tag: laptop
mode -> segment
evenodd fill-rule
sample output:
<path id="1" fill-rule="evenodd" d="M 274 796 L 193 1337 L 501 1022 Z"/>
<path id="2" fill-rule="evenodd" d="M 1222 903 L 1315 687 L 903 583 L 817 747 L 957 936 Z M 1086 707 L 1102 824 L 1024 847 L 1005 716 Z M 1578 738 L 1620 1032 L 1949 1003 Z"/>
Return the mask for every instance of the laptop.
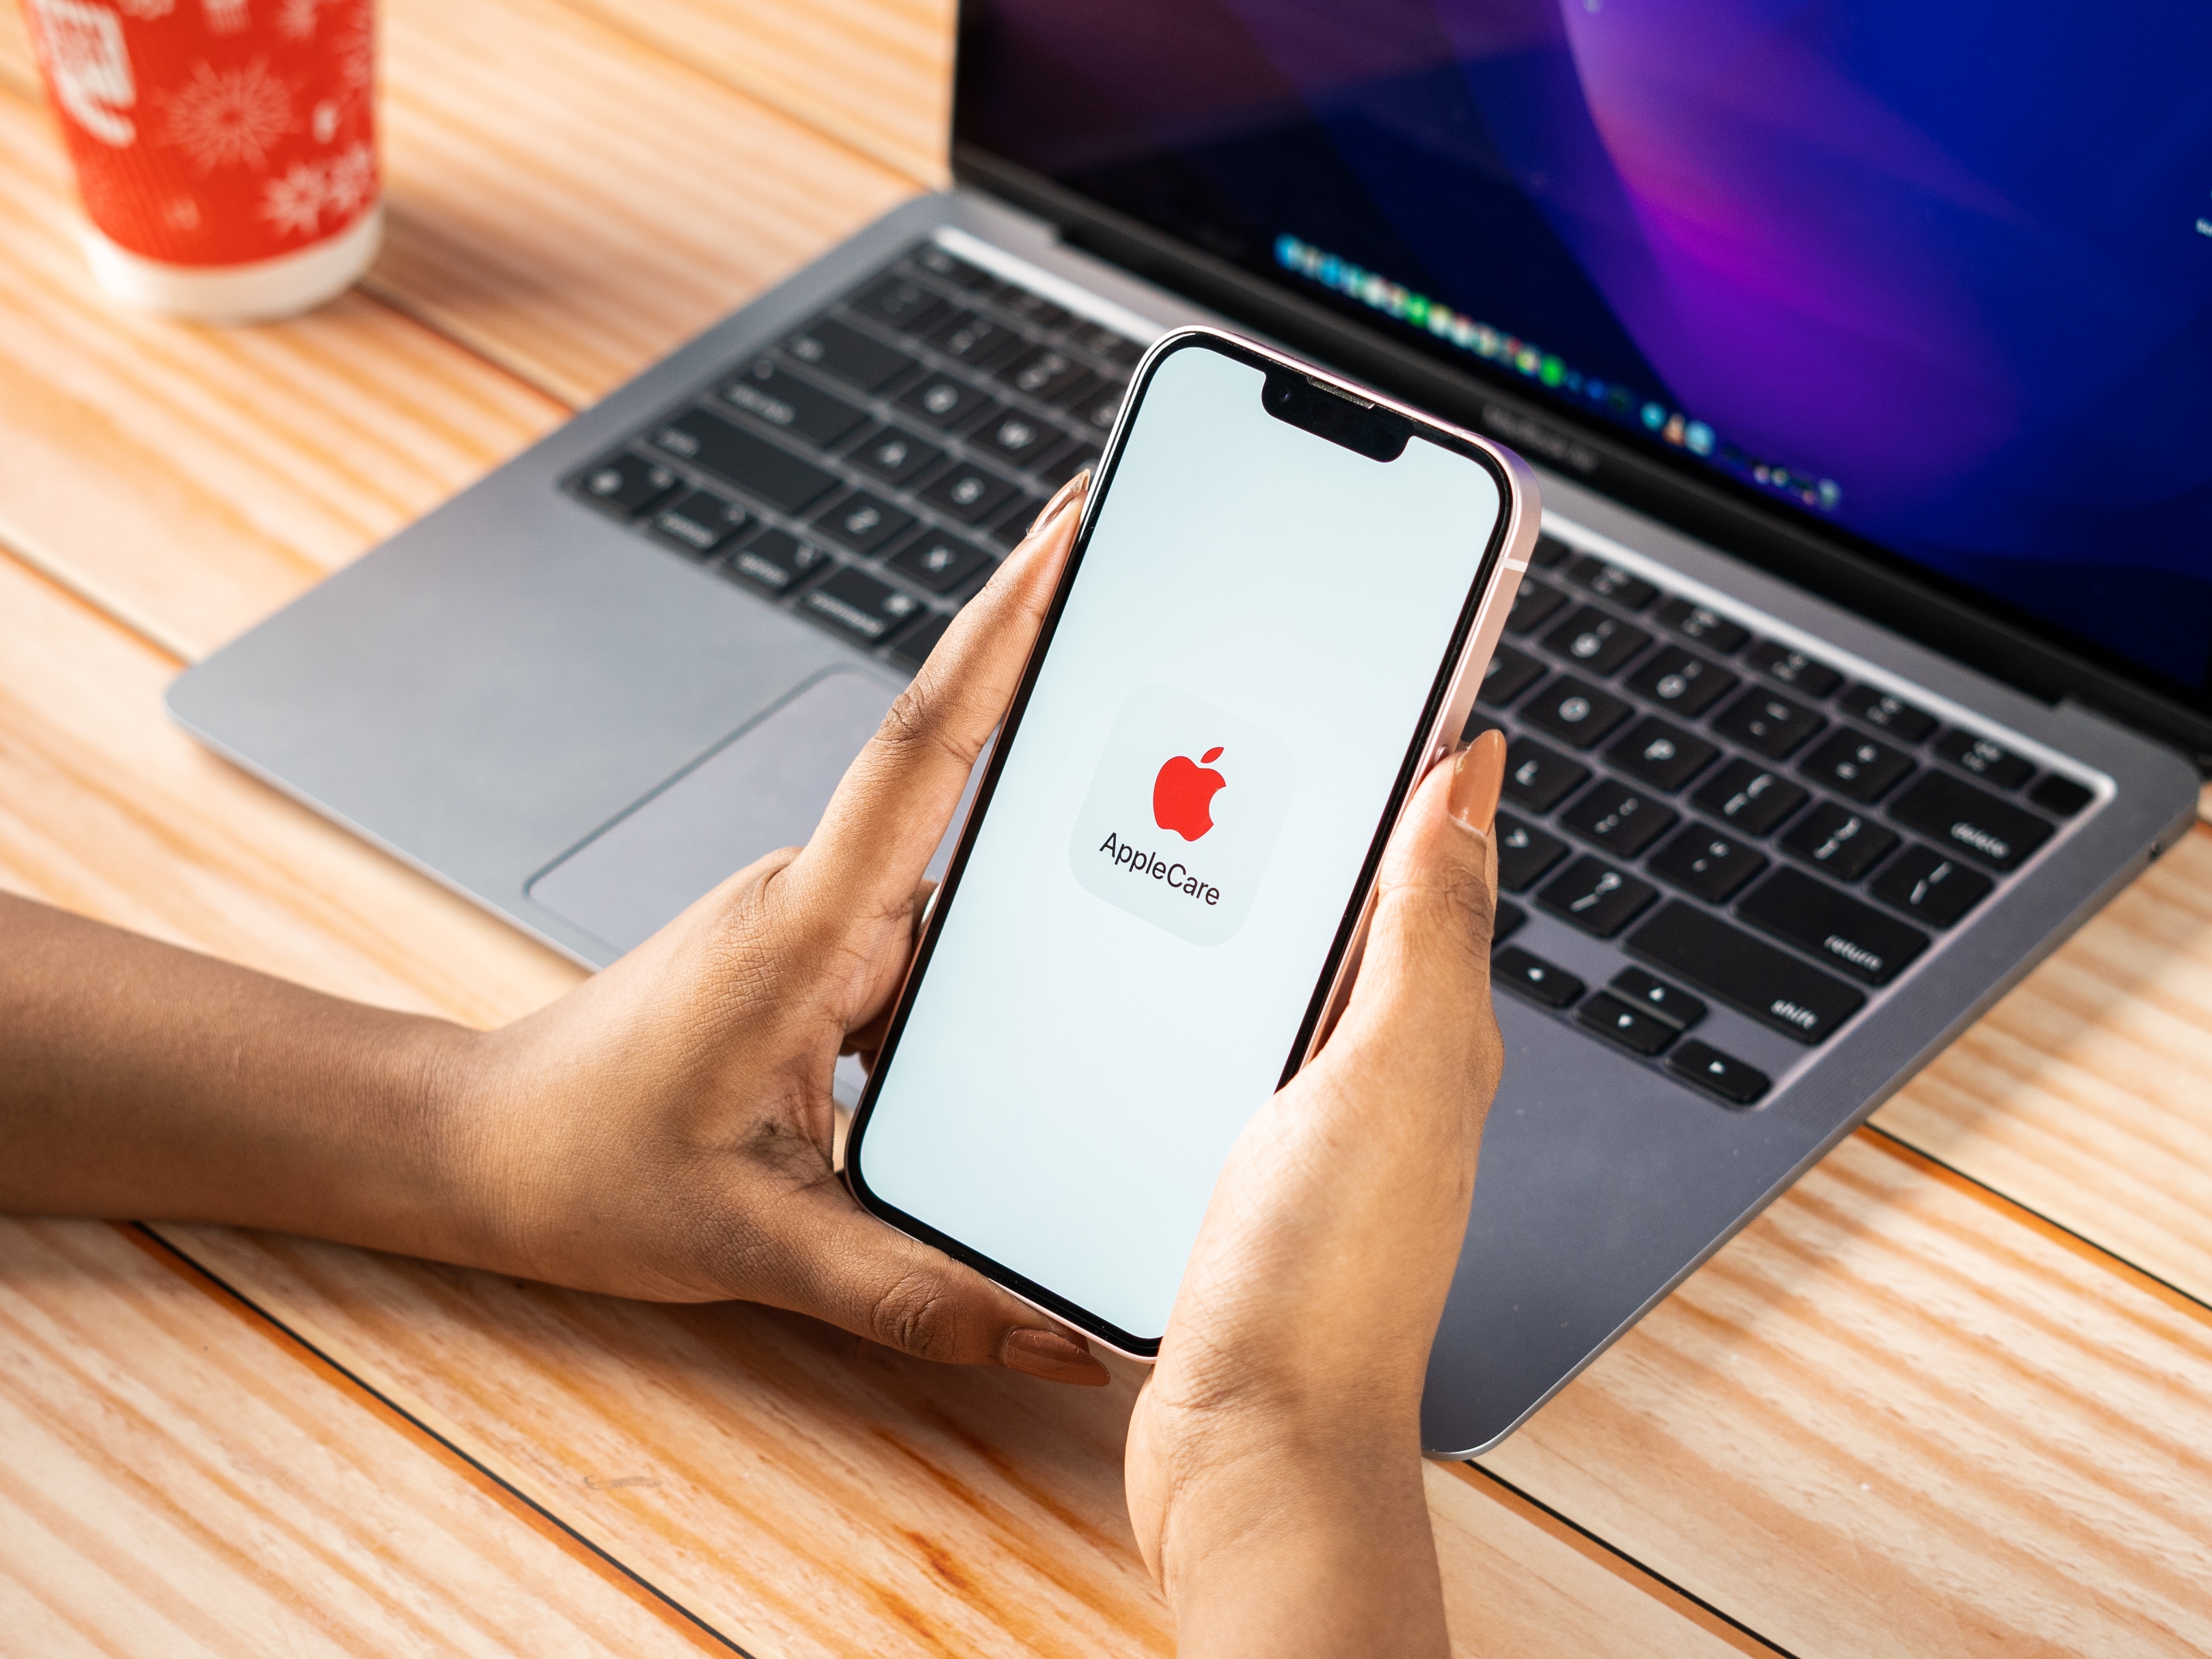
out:
<path id="1" fill-rule="evenodd" d="M 205 744 L 584 964 L 605 965 L 763 852 L 806 839 L 845 764 L 1053 489 L 1097 455 L 1147 342 L 1191 321 L 1261 335 L 1510 443 L 1540 469 L 1546 531 L 1474 717 L 1508 733 L 1495 997 L 1509 1054 L 1456 1281 L 1432 1354 L 1423 1435 L 1439 1455 L 1496 1445 L 2188 828 L 2212 747 L 2212 204 L 2199 168 L 2212 15 L 2107 15 L 2094 31 L 1984 0 L 1818 21 L 1797 9 L 1262 0 L 990 0 L 962 11 L 951 189 L 902 204 L 176 681 L 173 715 Z"/>

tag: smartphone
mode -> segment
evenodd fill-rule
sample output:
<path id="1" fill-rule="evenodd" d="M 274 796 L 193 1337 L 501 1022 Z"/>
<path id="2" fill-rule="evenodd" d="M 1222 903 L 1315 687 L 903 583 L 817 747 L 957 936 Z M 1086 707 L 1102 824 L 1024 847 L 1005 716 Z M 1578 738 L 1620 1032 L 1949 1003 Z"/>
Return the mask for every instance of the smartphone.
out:
<path id="1" fill-rule="evenodd" d="M 1510 452 L 1251 342 L 1201 328 L 1163 337 L 1142 361 L 1091 487 L 1072 554 L 971 805 L 848 1134 L 845 1174 L 859 1201 L 882 1219 L 963 1260 L 1028 1302 L 1125 1354 L 1154 1356 L 1213 1186 L 1234 1139 L 1255 1111 L 1311 1057 L 1349 989 L 1386 838 L 1427 768 L 1454 752 L 1536 537 L 1540 500 L 1533 474 Z"/>

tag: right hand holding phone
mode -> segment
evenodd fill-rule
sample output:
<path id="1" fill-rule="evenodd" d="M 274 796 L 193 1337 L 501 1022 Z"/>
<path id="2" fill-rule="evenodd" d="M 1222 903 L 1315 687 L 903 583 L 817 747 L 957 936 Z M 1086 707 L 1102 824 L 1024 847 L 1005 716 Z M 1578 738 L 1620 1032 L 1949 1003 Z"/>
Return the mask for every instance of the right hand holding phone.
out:
<path id="1" fill-rule="evenodd" d="M 1321 1054 L 1243 1131 L 1217 1185 L 1152 1374 L 1134 1410 L 1126 1455 L 1129 1508 L 1141 1551 L 1175 1606 L 1182 1652 L 1443 1653 L 1442 1591 L 1422 1486 L 1418 1412 L 1427 1360 L 1466 1229 L 1483 1123 L 1502 1070 L 1503 1048 L 1490 1003 L 1489 957 L 1498 866 L 1490 830 L 1504 771 L 1504 739 L 1493 731 L 1427 778 L 1390 841 L 1366 953 L 1347 1010 Z"/>

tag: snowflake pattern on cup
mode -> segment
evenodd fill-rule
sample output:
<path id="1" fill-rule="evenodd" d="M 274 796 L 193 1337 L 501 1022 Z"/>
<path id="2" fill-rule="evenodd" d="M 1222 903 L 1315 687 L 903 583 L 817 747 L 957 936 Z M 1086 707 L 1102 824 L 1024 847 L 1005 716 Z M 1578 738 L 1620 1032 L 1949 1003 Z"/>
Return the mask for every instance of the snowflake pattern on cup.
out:
<path id="1" fill-rule="evenodd" d="M 33 40 L 74 162 L 88 215 L 107 238 L 134 254 L 177 266 L 231 266 L 293 252 L 344 231 L 376 204 L 380 191 L 374 112 L 374 21 L 373 0 L 26 0 Z"/>

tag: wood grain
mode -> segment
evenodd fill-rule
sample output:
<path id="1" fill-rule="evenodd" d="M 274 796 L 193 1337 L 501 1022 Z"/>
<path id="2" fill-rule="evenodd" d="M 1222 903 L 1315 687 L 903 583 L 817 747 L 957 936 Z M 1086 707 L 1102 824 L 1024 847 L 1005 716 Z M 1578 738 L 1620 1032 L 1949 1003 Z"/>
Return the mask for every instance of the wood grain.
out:
<path id="1" fill-rule="evenodd" d="M 913 193 L 914 183 L 557 0 L 386 0 L 384 100 L 390 242 L 369 279 L 371 290 L 570 404 L 589 404 L 692 335 Z M 829 7 L 758 7 L 759 12 L 816 20 Z"/>
<path id="2" fill-rule="evenodd" d="M 946 183 L 955 0 L 811 0 L 801 5 L 771 0 L 568 0 L 578 7 L 916 180 L 933 186 Z"/>
<path id="3" fill-rule="evenodd" d="M 809 1322 L 748 1309 L 666 1310 L 585 1297 L 450 1269 L 216 1230 L 172 1233 L 257 1299 L 283 1298 L 286 1322 L 659 1585 L 760 1652 L 873 1652 L 1166 1651 L 1164 1617 L 1126 1537 L 1117 1472 L 1127 1395 L 1053 1390 L 1018 1376 L 917 1366 Z M 486 1024 L 537 1006 L 581 977 L 578 970 L 206 755 L 160 719 L 157 697 L 174 664 L 26 568 L 0 556 L 0 885 L 343 994 Z M 1431 1480 L 1457 1599 L 1481 1606 L 1485 1651 L 1538 1655 L 1565 1629 L 1593 1653 L 1722 1654 L 1732 1635 L 1645 1577 L 1458 1481 Z"/>
<path id="4" fill-rule="evenodd" d="M 149 1256 L 148 1247 L 108 1223 L 0 1220 L 0 1648 L 21 1655 L 304 1656 L 344 1653 L 691 1656 L 729 1650 L 535 1517 L 484 1477 L 368 1407 L 361 1392 L 313 1368 L 270 1329 Z"/>
<path id="5" fill-rule="evenodd" d="M 184 655 L 201 655 L 560 422 L 562 406 L 392 310 L 356 293 L 299 321 L 247 331 L 190 328 L 118 313 L 92 295 L 75 240 L 78 218 L 65 165 L 43 112 L 10 91 L 0 91 L 0 538 L 135 628 Z"/>

